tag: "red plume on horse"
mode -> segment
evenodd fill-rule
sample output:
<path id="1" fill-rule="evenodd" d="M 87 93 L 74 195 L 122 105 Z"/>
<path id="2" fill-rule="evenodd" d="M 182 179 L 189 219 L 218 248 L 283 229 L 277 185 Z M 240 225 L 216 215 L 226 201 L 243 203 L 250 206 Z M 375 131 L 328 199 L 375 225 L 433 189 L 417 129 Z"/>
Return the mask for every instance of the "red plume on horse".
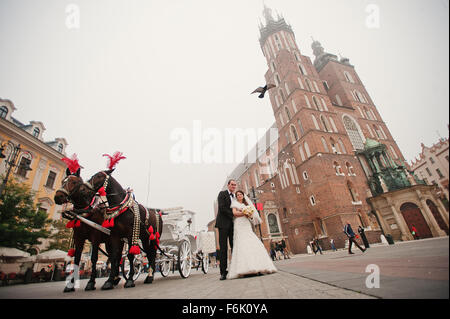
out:
<path id="1" fill-rule="evenodd" d="M 108 166 L 109 170 L 110 170 L 114 169 L 116 165 L 120 160 L 125 159 L 127 158 L 125 157 L 124 157 L 122 152 L 116 151 L 112 156 L 107 154 L 103 154 L 103 156 L 105 156 L 109 158 L 109 161 Z"/>
<path id="2" fill-rule="evenodd" d="M 66 175 L 75 175 L 81 167 L 79 163 L 79 161 L 76 154 L 74 153 L 71 158 L 69 158 L 65 157 L 61 159 L 67 165 L 68 173 L 70 172 L 71 173 Z"/>

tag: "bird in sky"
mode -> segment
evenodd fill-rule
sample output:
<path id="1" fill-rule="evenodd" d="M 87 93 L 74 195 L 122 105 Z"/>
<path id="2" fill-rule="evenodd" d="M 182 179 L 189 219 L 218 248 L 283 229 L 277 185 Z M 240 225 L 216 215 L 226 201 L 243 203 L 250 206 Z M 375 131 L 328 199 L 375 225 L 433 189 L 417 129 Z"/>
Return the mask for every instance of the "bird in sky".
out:
<path id="1" fill-rule="evenodd" d="M 264 98 L 265 93 L 270 89 L 271 89 L 277 86 L 273 84 L 267 84 L 263 87 L 259 87 L 252 92 L 251 94 L 256 93 L 261 93 L 258 97 L 260 98 Z"/>

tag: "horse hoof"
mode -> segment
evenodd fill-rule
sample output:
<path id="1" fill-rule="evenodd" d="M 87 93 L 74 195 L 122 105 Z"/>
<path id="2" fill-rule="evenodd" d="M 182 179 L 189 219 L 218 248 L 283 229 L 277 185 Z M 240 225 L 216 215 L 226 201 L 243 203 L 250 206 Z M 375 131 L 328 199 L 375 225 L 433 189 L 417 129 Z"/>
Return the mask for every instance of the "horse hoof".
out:
<path id="1" fill-rule="evenodd" d="M 106 281 L 104 285 L 102 286 L 101 290 L 109 290 L 114 288 L 114 286 L 112 282 L 110 281 Z"/>
<path id="2" fill-rule="evenodd" d="M 127 280 L 124 286 L 126 288 L 130 288 L 135 287 L 135 285 L 133 281 L 131 280 Z"/>
<path id="3" fill-rule="evenodd" d="M 70 292 L 74 292 L 75 290 L 75 288 L 74 287 L 70 288 L 69 287 L 65 287 L 63 292 L 65 293 Z"/>
<path id="4" fill-rule="evenodd" d="M 85 291 L 91 291 L 96 289 L 95 284 L 95 282 L 88 282 L 87 286 L 85 287 Z"/>
<path id="5" fill-rule="evenodd" d="M 114 286 L 118 285 L 119 281 L 120 283 L 121 278 L 119 277 L 115 279 L 114 280 L 113 282 Z"/>
<path id="6" fill-rule="evenodd" d="M 146 284 L 151 284 L 153 281 L 153 276 L 147 276 L 147 277 L 144 282 Z"/>

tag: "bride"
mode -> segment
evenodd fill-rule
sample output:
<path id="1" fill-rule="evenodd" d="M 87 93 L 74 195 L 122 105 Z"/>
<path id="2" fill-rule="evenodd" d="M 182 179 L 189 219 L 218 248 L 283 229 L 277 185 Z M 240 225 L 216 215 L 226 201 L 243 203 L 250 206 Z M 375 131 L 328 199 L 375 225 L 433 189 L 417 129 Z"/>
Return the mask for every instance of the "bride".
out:
<path id="1" fill-rule="evenodd" d="M 260 217 L 253 204 L 245 194 L 241 191 L 237 191 L 235 199 L 232 200 L 231 207 L 233 211 L 234 219 L 234 224 L 233 247 L 230 267 L 228 277 L 230 279 L 238 278 L 247 275 L 269 273 L 273 273 L 277 271 L 263 244 L 252 230 L 251 223 L 255 225 L 262 223 Z"/>

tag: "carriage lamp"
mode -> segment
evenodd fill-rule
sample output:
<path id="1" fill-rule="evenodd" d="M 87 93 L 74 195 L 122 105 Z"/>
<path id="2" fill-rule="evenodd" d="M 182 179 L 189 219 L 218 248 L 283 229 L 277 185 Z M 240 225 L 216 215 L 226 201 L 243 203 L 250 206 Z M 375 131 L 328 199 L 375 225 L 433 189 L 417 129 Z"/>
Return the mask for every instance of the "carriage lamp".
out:
<path id="1" fill-rule="evenodd" d="M 27 160 L 22 163 L 18 164 L 17 161 L 22 150 L 20 143 L 16 145 L 10 141 L 6 141 L 0 145 L 0 158 L 5 159 L 5 168 L 7 168 L 7 172 L 5 177 L 0 187 L 0 196 L 1 198 L 4 188 L 5 188 L 9 178 L 9 176 L 13 167 L 17 167 L 21 170 L 28 171 L 32 170 L 30 166 L 31 161 Z M 12 150 L 8 156 L 3 153 L 8 145 L 10 146 Z M 33 155 L 27 151 L 23 152 L 31 156 Z"/>

